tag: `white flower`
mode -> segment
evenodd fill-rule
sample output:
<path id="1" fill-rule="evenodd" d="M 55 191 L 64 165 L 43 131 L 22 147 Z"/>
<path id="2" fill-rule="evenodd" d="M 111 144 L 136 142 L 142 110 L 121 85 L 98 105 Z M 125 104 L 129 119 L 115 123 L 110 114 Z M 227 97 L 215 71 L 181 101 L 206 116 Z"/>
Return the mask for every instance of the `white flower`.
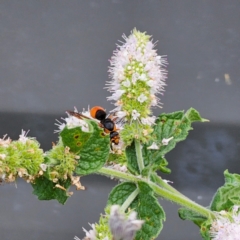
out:
<path id="1" fill-rule="evenodd" d="M 155 142 L 153 142 L 151 146 L 147 147 L 147 149 L 149 149 L 158 150 L 159 148 Z"/>
<path id="2" fill-rule="evenodd" d="M 222 211 L 218 213 L 216 220 L 214 220 L 210 229 L 210 236 L 211 236 L 213 240 L 239 240 L 240 232 L 240 214 L 238 210 L 240 206 L 234 206 L 231 212 Z"/>
<path id="3" fill-rule="evenodd" d="M 44 171 L 46 171 L 48 166 L 45 164 L 40 164 L 40 168 Z"/>
<path id="4" fill-rule="evenodd" d="M 68 116 L 69 117 L 63 118 L 62 119 L 67 123 L 63 123 L 56 119 L 57 123 L 54 124 L 57 125 L 59 129 L 54 131 L 54 133 L 56 133 L 61 132 L 66 126 L 69 129 L 77 127 L 81 127 L 82 131 L 87 132 L 89 132 L 89 128 L 88 123 L 83 119 L 85 118 L 81 119 L 71 115 L 67 112 Z M 85 111 L 84 109 L 84 113 L 83 115 L 87 117 L 91 118 L 89 111 Z M 78 113 L 77 109 L 75 108 L 74 107 L 74 112 Z"/>
<path id="5" fill-rule="evenodd" d="M 146 102 L 145 101 L 149 98 L 145 97 L 147 96 L 142 93 L 137 99 L 140 103 Z"/>
<path id="6" fill-rule="evenodd" d="M 82 119 L 77 118 L 73 116 L 69 116 L 68 118 L 65 118 L 67 128 L 69 129 L 77 127 L 81 127 L 82 129 L 82 131 L 87 132 L 89 132 L 89 127 L 87 123 L 87 122 Z"/>
<path id="7" fill-rule="evenodd" d="M 7 135 L 8 134 L 4 135 L 2 139 L 0 137 L 0 146 L 4 147 L 8 147 L 10 145 L 11 141 L 12 140 L 8 137 L 6 140 Z"/>
<path id="8" fill-rule="evenodd" d="M 168 145 L 169 141 L 170 141 L 174 138 L 172 137 L 168 138 L 169 139 L 163 138 L 162 141 L 163 146 L 164 145 Z"/>
<path id="9" fill-rule="evenodd" d="M 136 219 L 137 215 L 137 213 L 133 211 L 128 217 L 123 213 L 121 213 L 120 208 L 121 207 L 117 205 L 113 205 L 111 208 L 109 223 L 110 229 L 114 240 L 133 240 L 137 231 L 140 230 L 144 222 L 145 221 L 141 220 Z"/>
<path id="10" fill-rule="evenodd" d="M 4 160 L 6 158 L 6 154 L 0 154 L 0 159 Z"/>
<path id="11" fill-rule="evenodd" d="M 117 111 L 116 114 L 117 117 L 120 118 L 120 119 L 125 117 L 126 116 L 126 112 L 122 111 Z"/>
<path id="12" fill-rule="evenodd" d="M 25 144 L 27 142 L 28 138 L 26 137 L 29 131 L 30 130 L 26 131 L 22 130 L 20 136 L 19 134 L 19 139 L 18 140 L 23 143 Z"/>
<path id="13" fill-rule="evenodd" d="M 126 79 L 126 80 L 122 82 L 122 84 L 124 87 L 128 87 L 127 88 L 131 86 L 131 83 L 129 79 Z"/>
<path id="14" fill-rule="evenodd" d="M 132 76 L 132 83 L 135 85 L 137 81 L 140 77 L 139 73 L 134 73 Z"/>
<path id="15" fill-rule="evenodd" d="M 146 74 L 141 74 L 139 78 L 139 80 L 144 81 L 148 80 L 147 79 L 147 78 Z"/>
<path id="16" fill-rule="evenodd" d="M 124 92 L 125 94 L 125 90 L 123 90 L 119 89 L 115 91 L 112 96 L 106 98 L 109 100 L 113 100 L 117 101 L 122 95 Z"/>
<path id="17" fill-rule="evenodd" d="M 56 118 L 57 123 L 53 123 L 58 127 L 58 130 L 54 130 L 54 133 L 56 133 L 60 132 L 65 128 L 66 124 L 61 122 L 57 119 Z M 63 118 L 62 118 L 63 120 L 65 119 Z"/>
<path id="18" fill-rule="evenodd" d="M 150 125 L 150 126 L 154 124 L 156 119 L 156 117 L 154 116 L 150 116 L 152 117 L 142 118 L 141 119 L 142 124 L 146 125 Z"/>
<path id="19" fill-rule="evenodd" d="M 91 119 L 93 119 L 91 116 L 90 112 L 90 108 L 89 105 L 87 110 L 84 109 L 86 108 L 83 108 L 82 114 L 87 117 Z M 76 108 L 75 110 L 77 112 L 78 112 Z M 96 119 L 95 118 L 95 120 L 96 120 Z"/>
<path id="20" fill-rule="evenodd" d="M 140 115 L 141 114 L 136 111 L 138 110 L 133 110 L 132 112 L 132 116 L 133 120 L 137 120 L 137 119 Z"/>
<path id="21" fill-rule="evenodd" d="M 97 238 L 97 232 L 95 228 L 95 224 L 90 224 L 89 222 L 89 225 L 93 228 L 91 230 L 87 231 L 87 230 L 83 228 L 83 230 L 86 234 L 86 237 L 83 239 L 90 240 L 96 240 Z"/>

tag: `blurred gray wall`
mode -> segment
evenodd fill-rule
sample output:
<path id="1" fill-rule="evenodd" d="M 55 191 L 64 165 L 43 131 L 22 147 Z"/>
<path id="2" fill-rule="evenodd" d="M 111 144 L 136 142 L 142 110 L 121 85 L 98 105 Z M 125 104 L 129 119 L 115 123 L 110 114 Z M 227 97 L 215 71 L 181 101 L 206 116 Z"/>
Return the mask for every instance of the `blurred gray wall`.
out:
<path id="1" fill-rule="evenodd" d="M 158 54 L 168 56 L 168 77 L 166 91 L 162 97 L 163 109 L 154 109 L 155 113 L 176 111 L 195 107 L 203 117 L 209 119 L 211 123 L 202 127 L 196 126 L 196 132 L 190 134 L 189 140 L 179 146 L 168 157 L 173 174 L 165 177 L 172 179 L 177 186 L 196 201 L 208 206 L 212 194 L 223 181 L 222 172 L 228 165 L 233 170 L 239 168 L 238 161 L 240 150 L 239 128 L 240 110 L 240 1 L 226 0 L 148 0 L 144 1 L 130 0 L 41 0 L 0 0 L 0 134 L 9 133 L 11 137 L 16 138 L 22 128 L 31 130 L 31 136 L 36 136 L 46 150 L 50 148 L 53 140 L 54 119 L 65 115 L 65 110 L 71 109 L 75 106 L 80 110 L 88 106 L 101 105 L 110 111 L 114 106 L 106 101 L 107 91 L 103 88 L 108 76 L 109 59 L 123 33 L 129 35 L 134 26 L 141 31 L 146 31 L 157 42 Z M 83 237 L 82 226 L 89 229 L 87 223 L 96 222 L 105 205 L 108 193 L 116 183 L 102 177 L 90 176 L 83 179 L 83 183 L 88 189 L 83 192 L 76 192 L 64 207 L 54 201 L 40 202 L 31 193 L 31 186 L 21 181 L 17 183 L 17 189 L 12 185 L 0 186 L 0 239 L 6 240 L 37 239 L 55 240 L 72 239 L 76 235 Z M 167 212 L 167 220 L 160 239 L 172 240 L 201 239 L 198 235 L 198 229 L 191 223 L 177 219 L 177 206 L 161 201 Z"/>
<path id="2" fill-rule="evenodd" d="M 240 96 L 240 67 L 240 2 L 220 0 L 210 1 L 200 0 L 196 1 L 186 0 L 149 0 L 145 1 L 129 0 L 107 0 L 101 1 L 65 0 L 44 0 L 40 1 L 32 0 L 0 0 L 0 7 L 0 44 L 0 79 L 1 83 L 0 94 L 0 111 L 55 113 L 61 113 L 76 106 L 80 109 L 98 103 L 110 110 L 112 106 L 106 102 L 107 91 L 103 89 L 105 82 L 108 78 L 108 60 L 111 56 L 116 44 L 124 32 L 127 36 L 134 27 L 151 35 L 158 44 L 158 54 L 167 55 L 169 63 L 169 77 L 167 81 L 168 86 L 162 101 L 164 105 L 164 111 L 170 111 L 195 107 L 207 118 L 212 121 L 231 122 L 240 120 L 239 108 Z"/>

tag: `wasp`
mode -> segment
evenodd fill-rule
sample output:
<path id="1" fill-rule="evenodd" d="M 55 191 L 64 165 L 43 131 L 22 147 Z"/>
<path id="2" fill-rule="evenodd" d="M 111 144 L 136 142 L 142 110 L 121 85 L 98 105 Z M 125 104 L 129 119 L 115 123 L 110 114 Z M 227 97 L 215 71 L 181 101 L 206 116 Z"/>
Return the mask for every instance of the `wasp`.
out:
<path id="1" fill-rule="evenodd" d="M 112 144 L 118 145 L 120 140 L 120 138 L 119 134 L 117 130 L 118 130 L 115 123 L 115 119 L 113 119 L 109 117 L 107 117 L 107 113 L 106 112 L 102 107 L 98 106 L 95 106 L 90 109 L 90 113 L 91 117 L 96 119 L 100 121 L 100 127 L 102 127 L 103 128 L 105 133 L 110 135 L 110 146 L 112 150 Z M 91 119 L 88 117 L 83 115 L 83 114 L 71 111 L 67 111 L 67 113 L 71 115 L 80 119 L 84 118 Z"/>

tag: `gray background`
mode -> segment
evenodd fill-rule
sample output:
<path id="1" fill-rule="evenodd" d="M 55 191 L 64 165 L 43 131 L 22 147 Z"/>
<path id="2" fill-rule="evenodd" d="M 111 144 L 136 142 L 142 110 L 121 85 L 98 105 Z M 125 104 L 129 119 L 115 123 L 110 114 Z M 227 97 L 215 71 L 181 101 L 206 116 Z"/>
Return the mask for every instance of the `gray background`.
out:
<path id="1" fill-rule="evenodd" d="M 77 106 L 79 110 L 88 106 L 101 105 L 110 111 L 114 106 L 105 100 L 109 93 L 103 88 L 108 76 L 108 60 L 124 32 L 127 36 L 134 27 L 151 35 L 158 43 L 157 47 L 159 55 L 167 55 L 169 60 L 167 86 L 162 100 L 164 109 L 154 109 L 155 114 L 187 109 L 193 107 L 200 111 L 201 115 L 210 120 L 210 123 L 196 124 L 188 139 L 178 145 L 176 149 L 167 155 L 173 174 L 164 177 L 173 181 L 173 185 L 201 204 L 208 205 L 212 195 L 223 182 L 223 170 L 227 168 L 231 171 L 240 172 L 239 164 L 240 142 L 239 132 L 240 106 L 240 1 L 220 0 L 151 0 L 145 1 L 129 0 L 79 1 L 67 0 L 34 1 L 20 0 L 0 0 L 0 136 L 7 133 L 14 139 L 18 138 L 21 129 L 30 130 L 30 135 L 37 137 L 44 149 L 48 150 L 57 138 L 53 133 L 55 119 L 65 115 L 64 111 Z M 61 240 L 72 239 L 75 235 L 83 237 L 82 226 L 89 229 L 87 223 L 96 222 L 106 203 L 107 195 L 116 183 L 100 176 L 88 176 L 81 180 L 88 190 L 75 193 L 63 207 L 55 201 L 39 201 L 31 193 L 31 186 L 21 181 L 17 182 L 17 189 L 14 184 L 0 186 L 0 227 L 1 239 L 6 240 L 38 239 Z M 191 223 L 178 219 L 176 205 L 160 200 L 167 214 L 167 219 L 160 238 L 168 240 L 201 239 L 198 235 L 198 228 Z"/>

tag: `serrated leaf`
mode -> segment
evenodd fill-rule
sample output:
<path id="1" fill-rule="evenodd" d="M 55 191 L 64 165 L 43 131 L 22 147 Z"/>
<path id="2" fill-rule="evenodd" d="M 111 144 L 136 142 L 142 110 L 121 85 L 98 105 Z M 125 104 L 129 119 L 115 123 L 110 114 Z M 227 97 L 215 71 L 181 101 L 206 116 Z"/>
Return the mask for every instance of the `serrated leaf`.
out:
<path id="1" fill-rule="evenodd" d="M 139 194 L 130 206 L 132 210 L 133 208 L 138 214 L 138 218 L 143 220 L 145 221 L 141 229 L 137 232 L 136 237 L 137 240 L 148 239 L 154 239 L 158 236 L 161 231 L 163 227 L 163 221 L 165 221 L 165 213 L 163 209 L 160 205 L 157 199 L 154 197 L 153 192 L 147 183 L 141 182 L 138 183 L 140 191 L 140 193 Z"/>
<path id="2" fill-rule="evenodd" d="M 211 210 L 216 211 L 227 210 L 231 209 L 234 205 L 240 205 L 240 175 L 236 174 L 232 174 L 228 172 L 228 170 L 227 169 L 224 173 L 225 179 L 225 184 L 217 190 L 217 191 L 212 200 L 210 207 Z"/>
<path id="3" fill-rule="evenodd" d="M 184 111 L 180 111 L 167 114 L 165 113 L 161 114 L 156 121 L 156 125 L 154 127 L 153 137 L 156 139 L 156 143 L 160 146 L 160 150 L 159 151 L 161 154 L 163 156 L 175 147 L 176 143 L 186 139 L 186 138 L 188 134 L 189 130 L 192 130 L 191 124 L 196 121 L 205 121 L 195 109 L 191 108 L 184 114 Z M 170 138 L 173 137 L 168 143 L 167 145 L 163 145 L 162 141 L 164 140 L 162 139 L 168 139 Z"/>
<path id="4" fill-rule="evenodd" d="M 64 204 L 66 204 L 65 203 L 69 197 L 69 196 L 66 191 L 57 187 L 56 188 L 56 184 L 46 178 L 42 176 L 38 178 L 36 178 L 35 182 L 31 184 L 33 188 L 34 189 L 33 194 L 37 196 L 39 200 L 52 200 L 54 199 L 58 201 L 59 203 Z M 71 181 L 72 180 L 68 179 L 65 181 L 60 181 L 59 179 L 59 184 L 67 190 L 70 186 L 71 185 Z"/>
<path id="5" fill-rule="evenodd" d="M 97 123 L 93 121 L 92 124 L 93 130 L 92 134 L 85 145 L 84 146 L 79 153 L 80 158 L 78 162 L 78 164 L 75 170 L 76 173 L 80 175 L 84 175 L 89 174 L 95 172 L 101 168 L 105 163 L 107 161 L 110 150 L 110 144 L 109 135 L 104 135 L 103 130 L 99 127 Z"/>
<path id="6" fill-rule="evenodd" d="M 160 151 L 147 149 L 146 145 L 144 145 L 142 149 L 142 153 L 144 161 L 144 165 L 145 167 L 142 172 L 142 175 L 147 176 L 149 172 L 159 170 L 163 172 L 164 173 L 169 173 L 172 171 L 168 168 L 167 167 L 168 163 L 166 159 L 162 157 L 162 155 Z M 137 175 L 141 174 L 140 173 L 138 166 L 134 142 L 131 145 L 126 147 L 127 166 L 129 171 L 133 174 Z"/>
<path id="7" fill-rule="evenodd" d="M 199 121 L 201 122 L 210 121 L 201 117 L 198 111 L 193 108 L 191 108 L 186 112 L 185 116 L 192 122 Z"/>
<path id="8" fill-rule="evenodd" d="M 209 231 L 212 225 L 212 221 L 213 220 L 209 219 L 204 222 L 202 224 L 200 228 L 200 232 L 203 239 L 207 240 L 211 240 L 212 238 L 212 236 L 210 236 L 210 232 Z"/>
<path id="9" fill-rule="evenodd" d="M 109 193 L 108 201 L 107 205 L 114 205 L 114 204 L 118 205 L 122 205 L 132 192 L 136 190 L 137 187 L 136 184 L 135 184 L 131 182 L 125 182 L 123 183 L 122 183 L 113 188 L 110 194 Z"/>
<path id="10" fill-rule="evenodd" d="M 88 120 L 84 120 L 88 123 L 89 129 L 91 131 L 87 132 L 81 130 L 83 129 L 80 127 L 70 128 L 70 129 L 66 127 L 61 131 L 60 135 L 64 146 L 68 146 L 72 152 L 77 153 L 79 153 L 82 148 L 86 145 L 93 132 L 92 121 Z"/>
<path id="11" fill-rule="evenodd" d="M 191 124 L 196 121 L 205 121 L 195 109 L 191 108 L 185 113 L 183 111 L 179 111 L 167 114 L 163 113 L 158 117 L 154 126 L 154 130 L 152 134 L 153 141 L 148 144 L 143 145 L 142 151 L 145 162 L 151 165 L 154 165 L 155 170 L 158 163 L 159 165 L 158 171 L 159 170 L 165 173 L 169 173 L 172 171 L 167 168 L 167 161 L 164 157 L 166 153 L 167 153 L 175 147 L 177 143 L 183 140 L 187 137 L 189 131 L 192 130 Z M 152 144 L 154 141 L 158 147 L 159 145 L 159 150 L 148 149 Z M 168 144 L 164 145 L 162 140 L 169 140 Z"/>
<path id="12" fill-rule="evenodd" d="M 140 192 L 130 206 L 130 208 L 137 212 L 138 216 L 137 218 L 145 221 L 142 227 L 142 229 L 137 232 L 135 239 L 138 240 L 149 239 L 153 239 L 157 237 L 161 230 L 163 226 L 163 222 L 165 219 L 165 215 L 164 211 L 160 205 L 159 206 L 158 200 L 154 197 L 152 189 L 147 184 L 143 182 L 139 182 L 138 184 Z M 136 189 L 136 184 L 129 182 L 124 183 L 120 184 L 113 189 L 110 194 L 108 201 L 108 205 L 113 205 L 115 204 L 122 205 L 132 192 Z"/>
<path id="13" fill-rule="evenodd" d="M 185 208 L 180 208 L 178 211 L 179 217 L 183 220 L 188 220 L 193 221 L 196 225 L 200 227 L 204 221 L 205 222 L 207 219 L 207 218 L 202 216 L 195 212 L 189 209 Z"/>

